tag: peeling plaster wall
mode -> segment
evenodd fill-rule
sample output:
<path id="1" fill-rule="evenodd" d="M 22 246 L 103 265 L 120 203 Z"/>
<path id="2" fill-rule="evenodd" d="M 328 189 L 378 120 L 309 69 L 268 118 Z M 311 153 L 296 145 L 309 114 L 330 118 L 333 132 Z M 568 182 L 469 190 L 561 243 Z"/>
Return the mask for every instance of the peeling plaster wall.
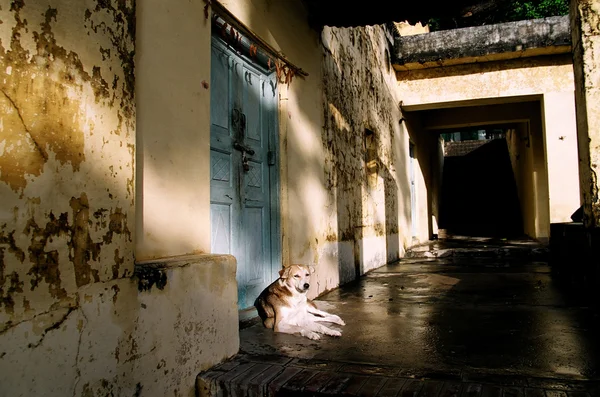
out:
<path id="1" fill-rule="evenodd" d="M 341 283 L 352 280 L 356 274 L 361 274 L 400 257 L 410 242 L 410 207 L 408 135 L 400 126 L 401 116 L 395 76 L 389 60 L 390 43 L 383 26 L 354 28 L 324 28 L 322 35 L 324 54 L 323 64 L 324 104 L 324 129 L 322 137 L 322 144 L 325 150 L 325 177 L 329 226 L 328 239 L 337 243 L 337 257 Z"/>
<path id="2" fill-rule="evenodd" d="M 584 213 L 584 225 L 589 228 L 596 228 L 600 226 L 600 205 L 598 176 L 600 169 L 600 91 L 597 84 L 600 79 L 599 59 L 597 55 L 600 51 L 598 38 L 600 34 L 600 0 L 571 0 L 570 14 L 571 18 L 574 67 L 576 87 L 576 113 L 579 157 L 580 187 L 583 199 Z"/>
<path id="3" fill-rule="evenodd" d="M 88 360 L 81 340 L 94 334 L 85 313 L 84 296 L 99 297 L 89 291 L 110 290 L 133 274 L 134 169 L 135 110 L 133 66 L 135 23 L 133 2 L 47 0 L 43 1 L 0 1 L 0 203 L 0 354 L 2 366 L 0 383 L 9 395 L 20 395 L 21 388 L 55 391 L 60 396 L 64 390 L 85 385 L 85 374 L 79 366 Z"/>
<path id="4" fill-rule="evenodd" d="M 13 396 L 118 395 L 145 396 L 193 396 L 196 374 L 238 352 L 235 259 L 228 256 L 186 257 L 136 269 L 134 265 L 134 229 L 136 109 L 134 94 L 134 60 L 136 21 L 134 1 L 0 0 L 0 203 L 0 395 Z"/>
<path id="5" fill-rule="evenodd" d="M 39 314 L 31 321 L 23 321 L 3 332 L 0 341 L 2 359 L 0 363 L 0 396 L 30 396 L 37 395 L 62 397 L 67 395 L 84 396 L 195 396 L 195 380 L 198 373 L 236 353 L 239 347 L 236 291 L 234 258 L 229 256 L 192 256 L 178 258 L 158 264 L 145 264 L 136 270 L 136 278 L 122 278 L 103 283 L 94 283 L 81 288 L 73 299 L 76 304 Z"/>
<path id="6" fill-rule="evenodd" d="M 133 240 L 135 107 L 133 93 L 133 5 L 123 2 L 113 7 L 112 3 L 89 1 L 76 3 L 57 1 L 5 1 L 0 4 L 0 52 L 1 72 L 0 200 L 2 204 L 0 215 L 0 318 L 3 324 L 17 323 L 58 306 L 72 306 L 79 288 L 91 284 L 131 276 L 133 268 Z"/>

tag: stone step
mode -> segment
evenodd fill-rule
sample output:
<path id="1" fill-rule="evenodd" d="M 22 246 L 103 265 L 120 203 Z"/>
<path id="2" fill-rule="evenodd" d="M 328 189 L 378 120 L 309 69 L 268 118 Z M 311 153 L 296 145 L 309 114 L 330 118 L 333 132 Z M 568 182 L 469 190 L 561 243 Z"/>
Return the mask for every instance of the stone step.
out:
<path id="1" fill-rule="evenodd" d="M 600 395 L 600 387 L 598 382 L 586 381 L 566 381 L 508 376 L 481 375 L 475 374 L 440 374 L 412 375 L 397 368 L 373 366 L 361 364 L 348 364 L 317 360 L 303 360 L 280 356 L 257 357 L 243 355 L 197 375 L 197 397 L 215 397 L 240 396 L 244 397 L 263 396 L 408 396 L 416 397 L 433 396 L 455 397 L 464 396 L 550 396 L 573 397 L 592 397 Z"/>

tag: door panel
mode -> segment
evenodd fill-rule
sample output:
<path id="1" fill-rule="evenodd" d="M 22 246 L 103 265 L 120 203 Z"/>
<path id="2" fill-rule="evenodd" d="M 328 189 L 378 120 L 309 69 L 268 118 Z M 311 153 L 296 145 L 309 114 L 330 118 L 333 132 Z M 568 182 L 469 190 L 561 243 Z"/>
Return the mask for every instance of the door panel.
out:
<path id="1" fill-rule="evenodd" d="M 279 246 L 272 242 L 278 240 L 274 219 L 278 216 L 276 205 L 277 170 L 269 162 L 269 150 L 273 150 L 276 131 L 276 93 L 275 89 L 264 90 L 265 85 L 272 85 L 269 76 L 247 60 L 227 50 L 217 39 L 213 39 L 211 79 L 211 248 L 213 253 L 230 253 L 237 258 L 238 304 L 240 309 L 251 307 L 259 293 L 274 279 L 279 265 L 274 263 L 279 256 L 273 250 Z"/>

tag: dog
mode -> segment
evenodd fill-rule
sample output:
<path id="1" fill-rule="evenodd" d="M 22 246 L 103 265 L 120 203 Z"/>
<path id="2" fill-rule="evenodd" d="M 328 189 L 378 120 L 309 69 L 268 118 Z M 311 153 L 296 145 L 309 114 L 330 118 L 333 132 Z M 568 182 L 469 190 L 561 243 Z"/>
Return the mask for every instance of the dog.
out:
<path id="1" fill-rule="evenodd" d="M 314 269 L 305 265 L 292 265 L 279 271 L 280 278 L 264 289 L 254 303 L 265 327 L 281 333 L 298 334 L 313 340 L 321 339 L 321 334 L 340 337 L 342 332 L 330 328 L 320 323 L 327 322 L 344 326 L 345 322 L 338 316 L 318 309 L 314 303 L 305 296 L 310 286 L 310 276 Z"/>

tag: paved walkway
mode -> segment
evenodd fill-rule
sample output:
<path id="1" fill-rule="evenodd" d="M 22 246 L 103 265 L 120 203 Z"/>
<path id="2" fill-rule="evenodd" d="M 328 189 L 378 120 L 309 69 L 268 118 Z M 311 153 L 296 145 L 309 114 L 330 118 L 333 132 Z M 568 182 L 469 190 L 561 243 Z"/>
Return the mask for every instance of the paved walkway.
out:
<path id="1" fill-rule="evenodd" d="M 316 303 L 326 310 L 339 314 L 346 322 L 341 338 L 324 337 L 316 342 L 297 336 L 274 333 L 257 324 L 241 331 L 241 352 L 231 360 L 200 375 L 198 379 L 198 389 L 201 395 L 285 395 L 446 396 L 526 396 L 569 397 L 600 396 L 600 320 L 597 312 L 571 291 L 564 291 L 553 277 L 546 261 L 547 250 L 531 242 L 481 239 L 445 239 L 415 248 L 402 261 L 381 268 L 320 298 Z"/>

